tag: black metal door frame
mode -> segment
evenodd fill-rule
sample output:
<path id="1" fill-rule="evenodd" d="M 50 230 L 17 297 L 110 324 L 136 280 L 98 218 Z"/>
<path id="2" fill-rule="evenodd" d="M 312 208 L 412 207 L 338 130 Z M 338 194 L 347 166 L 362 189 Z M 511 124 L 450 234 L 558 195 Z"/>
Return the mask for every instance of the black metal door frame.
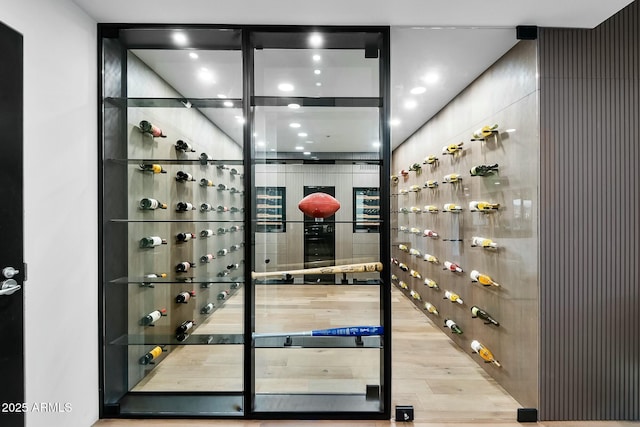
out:
<path id="1" fill-rule="evenodd" d="M 4 427 L 16 427 L 25 425 L 25 414 L 29 409 L 25 401 L 24 372 L 24 292 L 22 288 L 25 278 L 23 260 L 23 41 L 23 36 L 0 21 L 0 183 L 0 233 L 2 237 L 0 249 L 0 377 L 3 385 L 0 389 L 0 424 Z"/>

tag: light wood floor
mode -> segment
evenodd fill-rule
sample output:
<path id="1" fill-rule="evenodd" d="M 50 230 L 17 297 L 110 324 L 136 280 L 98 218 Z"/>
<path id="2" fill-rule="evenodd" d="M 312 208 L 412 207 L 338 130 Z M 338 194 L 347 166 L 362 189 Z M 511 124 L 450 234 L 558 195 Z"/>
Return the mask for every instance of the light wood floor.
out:
<path id="1" fill-rule="evenodd" d="M 414 405 L 415 421 L 411 424 L 397 423 L 419 427 L 523 426 L 516 422 L 516 411 L 520 405 L 444 334 L 400 292 L 394 289 L 392 293 L 393 309 L 393 334 L 392 405 Z M 256 306 L 256 331 L 261 332 L 303 330 L 354 324 L 376 324 L 376 288 L 372 286 L 312 286 L 271 287 L 261 296 L 262 302 Z M 362 390 L 363 384 L 369 383 L 377 370 L 377 351 L 362 349 L 359 354 L 347 357 L 340 353 L 318 356 L 318 350 L 301 353 L 278 349 L 264 356 L 261 366 L 257 366 L 257 391 L 276 392 L 335 391 L 335 386 L 344 391 Z M 220 382 L 229 390 L 234 387 L 241 391 L 241 346 L 186 346 L 170 354 L 135 390 L 210 390 L 210 384 Z M 281 421 L 239 420 L 100 420 L 94 425 L 98 427 L 148 426 L 177 427 L 223 426 L 246 427 L 300 426 L 377 427 L 397 425 L 394 421 Z M 199 333 L 223 333 L 235 328 L 233 319 L 242 315 L 242 307 L 231 299 L 226 307 L 200 327 Z M 575 422 L 571 423 L 547 422 L 538 424 L 547 427 L 631 426 L 638 423 Z M 192 374 L 187 378 L 175 379 L 175 367 L 179 364 L 184 368 L 186 362 Z M 358 301 L 358 309 L 354 310 L 353 300 Z M 236 301 L 241 301 L 241 295 L 235 295 Z M 223 351 L 212 356 L 212 351 Z M 222 366 L 226 373 L 220 376 Z M 213 375 L 217 381 L 210 381 Z"/>

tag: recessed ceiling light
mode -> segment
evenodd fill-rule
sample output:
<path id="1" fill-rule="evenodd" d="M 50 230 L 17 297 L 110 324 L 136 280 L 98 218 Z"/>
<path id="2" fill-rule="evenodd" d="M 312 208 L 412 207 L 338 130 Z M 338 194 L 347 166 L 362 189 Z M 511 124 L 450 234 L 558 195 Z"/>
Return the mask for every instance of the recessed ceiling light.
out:
<path id="1" fill-rule="evenodd" d="M 288 83 L 281 83 L 278 85 L 278 89 L 281 91 L 285 92 L 289 92 L 294 90 L 294 86 L 292 84 Z"/>
<path id="2" fill-rule="evenodd" d="M 417 103 L 415 100 L 411 99 L 404 101 L 404 108 L 408 109 L 412 109 L 416 108 L 417 104 Z"/>
<path id="3" fill-rule="evenodd" d="M 233 107 L 234 105 L 232 101 L 224 101 L 223 105 L 226 107 Z"/>
<path id="4" fill-rule="evenodd" d="M 308 136 L 307 133 L 303 132 L 301 132 L 299 133 L 298 134 L 299 137 L 304 137 Z"/>
<path id="5" fill-rule="evenodd" d="M 415 87 L 410 90 L 410 93 L 416 95 L 424 93 L 426 90 L 426 88 L 421 86 L 417 86 L 419 87 Z"/>
<path id="6" fill-rule="evenodd" d="M 217 94 L 217 97 L 221 99 L 226 99 L 227 97 L 227 95 L 223 94 Z"/>
<path id="7" fill-rule="evenodd" d="M 311 140 L 307 140 L 306 143 L 308 144 L 312 144 L 315 142 Z"/>
<path id="8" fill-rule="evenodd" d="M 189 55 L 190 58 L 195 60 L 199 58 L 199 55 L 198 54 L 194 52 L 190 52 Z"/>
<path id="9" fill-rule="evenodd" d="M 298 123 L 297 123 L 293 122 L 295 123 L 291 123 L 288 125 L 292 128 L 299 128 L 302 126 Z"/>
<path id="10" fill-rule="evenodd" d="M 439 80 L 439 76 L 438 74 L 434 72 L 429 72 L 431 73 L 427 73 L 422 79 L 425 83 L 430 84 L 434 84 Z"/>
<path id="11" fill-rule="evenodd" d="M 313 47 L 318 47 L 322 45 L 323 41 L 323 39 L 321 35 L 317 33 L 314 33 L 309 36 L 309 44 Z"/>
<path id="12" fill-rule="evenodd" d="M 316 86 L 320 87 L 321 85 L 322 87 L 322 83 L 320 82 L 316 82 Z"/>
<path id="13" fill-rule="evenodd" d="M 174 32 L 172 36 L 173 39 L 176 44 L 181 46 L 186 45 L 188 41 L 187 37 L 184 33 L 180 32 Z"/>
<path id="14" fill-rule="evenodd" d="M 319 69 L 315 69 L 314 72 L 314 74 L 319 75 L 320 75 L 322 71 Z"/>
<path id="15" fill-rule="evenodd" d="M 213 80 L 213 74 L 206 68 L 201 68 L 198 73 L 199 78 L 203 81 L 209 83 L 214 83 Z"/>
<path id="16" fill-rule="evenodd" d="M 398 119 L 396 118 L 389 120 L 389 124 L 392 126 L 396 126 L 400 124 L 402 122 Z"/>
<path id="17" fill-rule="evenodd" d="M 303 152 L 303 155 L 308 155 L 306 156 L 311 155 L 311 153 L 311 152 L 306 151 L 308 152 Z"/>
<path id="18" fill-rule="evenodd" d="M 313 60 L 315 61 L 319 61 L 321 60 L 321 56 L 318 54 L 314 54 L 312 57 Z"/>
<path id="19" fill-rule="evenodd" d="M 297 146 L 296 145 L 295 150 L 304 150 L 304 147 L 302 146 Z"/>
<path id="20" fill-rule="evenodd" d="M 296 109 L 300 108 L 300 104 L 295 103 L 292 103 L 288 104 L 288 107 L 292 109 Z"/>

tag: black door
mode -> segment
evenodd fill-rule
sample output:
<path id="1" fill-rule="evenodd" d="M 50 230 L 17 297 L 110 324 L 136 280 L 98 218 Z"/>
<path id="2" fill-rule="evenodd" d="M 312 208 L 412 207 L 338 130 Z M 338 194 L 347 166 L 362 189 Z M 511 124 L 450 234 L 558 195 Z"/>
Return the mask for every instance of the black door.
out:
<path id="1" fill-rule="evenodd" d="M 23 257 L 23 103 L 23 41 L 21 35 L 0 22 L 0 237 L 0 383 L 0 425 L 4 427 L 24 426 L 24 412 L 28 409 L 24 404 L 23 297 L 24 293 L 22 287 L 24 278 Z"/>
<path id="2" fill-rule="evenodd" d="M 335 214 L 322 220 L 315 220 L 305 215 L 304 232 L 304 258 L 305 268 L 312 268 L 335 265 Z M 335 284 L 335 275 L 325 275 L 318 274 L 314 275 L 304 275 L 304 283 L 326 283 Z M 321 186 L 304 186 L 304 196 L 315 193 L 320 192 L 335 196 L 335 187 Z"/>

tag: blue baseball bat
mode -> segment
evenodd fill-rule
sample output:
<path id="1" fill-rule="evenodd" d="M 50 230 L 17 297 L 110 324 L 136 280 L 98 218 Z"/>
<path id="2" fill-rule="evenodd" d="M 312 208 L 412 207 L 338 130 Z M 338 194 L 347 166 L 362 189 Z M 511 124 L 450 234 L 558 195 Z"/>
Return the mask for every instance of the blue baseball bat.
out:
<path id="1" fill-rule="evenodd" d="M 334 328 L 314 330 L 309 331 L 286 333 L 287 332 L 253 334 L 253 338 L 283 337 L 284 336 L 332 336 L 347 337 L 351 336 L 355 337 L 360 336 L 380 336 L 384 335 L 384 330 L 383 326 L 352 326 L 350 327 Z"/>

